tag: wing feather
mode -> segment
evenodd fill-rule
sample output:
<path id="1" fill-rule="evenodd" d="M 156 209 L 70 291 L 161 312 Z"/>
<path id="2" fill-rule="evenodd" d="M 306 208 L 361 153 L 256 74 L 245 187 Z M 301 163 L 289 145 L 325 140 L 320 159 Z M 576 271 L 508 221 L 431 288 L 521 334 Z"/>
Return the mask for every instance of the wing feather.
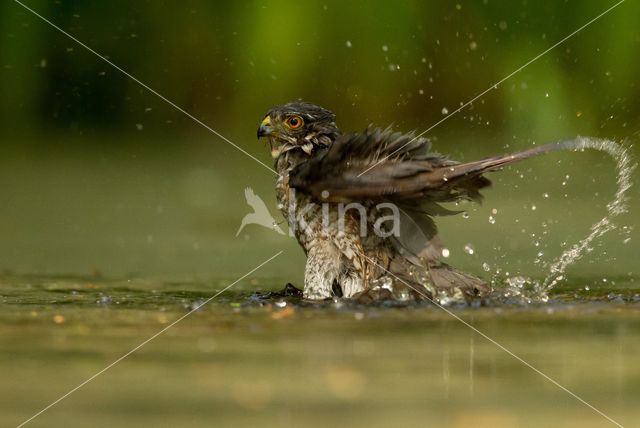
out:
<path id="1" fill-rule="evenodd" d="M 469 163 L 459 163 L 437 153 L 431 152 L 431 144 L 427 138 L 415 138 L 413 133 L 403 134 L 386 129 L 370 128 L 364 132 L 340 136 L 329 148 L 297 166 L 289 174 L 290 186 L 321 201 L 360 201 L 367 200 L 449 202 L 463 199 L 481 200 L 480 190 L 492 183 L 481 174 L 521 160 L 562 148 L 560 143 L 549 144 L 513 154 L 492 157 Z"/>
<path id="2" fill-rule="evenodd" d="M 445 168 L 455 167 L 458 163 L 440 154 L 431 152 L 431 144 L 427 138 L 415 138 L 414 133 L 402 134 L 388 129 L 370 128 L 364 132 L 340 136 L 330 147 L 292 170 L 289 176 L 291 186 L 322 201 L 344 201 L 410 199 L 425 198 L 435 201 L 448 201 L 464 197 L 475 199 L 479 197 L 478 189 L 489 185 L 489 181 L 483 178 L 458 181 L 455 185 L 444 186 L 429 178 Z M 328 199 L 322 196 L 325 191 L 330 193 Z"/>
<path id="3" fill-rule="evenodd" d="M 400 211 L 401 234 L 391 240 L 396 249 L 413 263 L 420 263 L 420 259 L 436 260 L 439 256 L 441 248 L 435 224 L 431 217 L 458 213 L 444 208 L 439 203 L 461 200 L 481 200 L 480 190 L 492 184 L 482 174 L 523 159 L 561 148 L 558 142 L 510 155 L 497 156 L 469 163 L 457 163 L 440 154 L 431 152 L 431 144 L 426 138 L 415 138 L 413 133 L 405 134 L 395 133 L 388 129 L 368 129 L 364 132 L 341 136 L 330 146 L 307 161 L 296 166 L 289 174 L 289 185 L 321 202 L 347 202 L 388 201 L 396 204 Z"/>

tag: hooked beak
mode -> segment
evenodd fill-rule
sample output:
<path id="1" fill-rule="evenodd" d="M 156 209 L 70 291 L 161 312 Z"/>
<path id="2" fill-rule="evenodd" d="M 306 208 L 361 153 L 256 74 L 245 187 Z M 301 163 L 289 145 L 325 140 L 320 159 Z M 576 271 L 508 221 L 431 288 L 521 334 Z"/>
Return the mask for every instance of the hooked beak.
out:
<path id="1" fill-rule="evenodd" d="M 271 124 L 271 120 L 270 116 L 267 116 L 262 122 L 257 131 L 257 138 L 258 138 L 270 135 L 272 132 Z"/>

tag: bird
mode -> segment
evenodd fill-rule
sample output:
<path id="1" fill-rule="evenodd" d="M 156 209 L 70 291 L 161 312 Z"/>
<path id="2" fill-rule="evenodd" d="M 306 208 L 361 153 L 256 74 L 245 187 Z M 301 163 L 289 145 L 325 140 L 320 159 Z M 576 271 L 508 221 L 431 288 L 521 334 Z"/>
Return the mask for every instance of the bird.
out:
<path id="1" fill-rule="evenodd" d="M 246 225 L 251 224 L 256 224 L 274 230 L 278 233 L 283 235 L 285 234 L 274 219 L 262 199 L 257 195 L 255 193 L 252 188 L 248 187 L 245 190 L 245 197 L 247 204 L 253 208 L 254 212 L 246 214 L 243 218 L 240 226 L 236 234 L 237 238 Z"/>
<path id="2" fill-rule="evenodd" d="M 488 295 L 493 290 L 487 281 L 456 269 L 442 261 L 444 249 L 433 217 L 460 213 L 446 208 L 443 203 L 482 200 L 481 190 L 492 184 L 483 174 L 514 162 L 557 149 L 552 145 L 540 146 L 514 154 L 496 156 L 462 164 L 432 150 L 430 140 L 412 132 L 403 133 L 387 128 L 367 127 L 363 132 L 343 133 L 336 124 L 336 115 L 328 109 L 304 101 L 296 101 L 270 108 L 257 129 L 257 137 L 267 139 L 277 176 L 275 186 L 278 205 L 291 231 L 307 256 L 304 272 L 303 298 L 310 300 L 321 300 L 341 297 L 367 302 L 393 298 L 406 299 L 451 299 L 470 300 Z"/>

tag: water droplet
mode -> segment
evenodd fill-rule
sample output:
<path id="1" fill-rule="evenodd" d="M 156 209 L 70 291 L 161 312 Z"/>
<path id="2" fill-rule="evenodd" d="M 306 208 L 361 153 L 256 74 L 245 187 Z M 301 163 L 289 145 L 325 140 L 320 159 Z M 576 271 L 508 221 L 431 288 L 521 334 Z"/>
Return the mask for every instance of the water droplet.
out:
<path id="1" fill-rule="evenodd" d="M 388 46 L 385 44 L 386 45 L 382 45 L 382 50 L 385 52 L 389 51 L 388 50 Z"/>
<path id="2" fill-rule="evenodd" d="M 525 278 L 521 276 L 515 276 L 517 277 L 512 277 L 507 279 L 506 282 L 510 287 L 515 287 L 520 289 L 524 287 L 524 286 L 527 282 L 526 278 Z"/>
<path id="3" fill-rule="evenodd" d="M 474 254 L 474 248 L 472 244 L 467 244 L 464 246 L 464 250 L 467 254 L 472 255 Z"/>
<path id="4" fill-rule="evenodd" d="M 498 211 L 496 208 L 493 208 L 491 211 L 492 214 L 495 215 L 499 212 Z"/>
<path id="5" fill-rule="evenodd" d="M 345 44 L 347 48 L 351 48 L 352 46 L 352 42 L 349 40 L 347 40 Z"/>
<path id="6" fill-rule="evenodd" d="M 449 112 L 447 108 L 445 107 L 443 107 L 441 111 L 443 115 L 447 115 Z"/>
<path id="7" fill-rule="evenodd" d="M 198 310 L 204 305 L 205 301 L 200 299 L 198 299 L 191 302 L 190 302 L 186 305 L 185 306 L 188 310 L 193 312 Z"/>
<path id="8" fill-rule="evenodd" d="M 496 221 L 494 217 L 493 216 L 489 216 L 488 220 L 490 224 L 495 224 Z"/>
<path id="9" fill-rule="evenodd" d="M 535 211 L 537 209 L 536 205 L 532 205 L 531 208 L 532 211 Z"/>
<path id="10" fill-rule="evenodd" d="M 487 263 L 485 261 L 482 265 L 483 270 L 487 272 L 491 271 L 490 270 L 490 265 Z"/>
<path id="11" fill-rule="evenodd" d="M 549 198 L 549 194 L 548 193 L 544 193 L 543 196 L 545 198 Z"/>
<path id="12" fill-rule="evenodd" d="M 468 213 L 468 211 L 467 213 L 466 211 L 462 213 L 462 217 L 466 219 L 468 219 L 470 217 Z"/>
<path id="13" fill-rule="evenodd" d="M 585 292 L 586 291 L 590 291 L 590 287 L 587 285 L 585 286 L 584 287 Z"/>
<path id="14" fill-rule="evenodd" d="M 101 295 L 97 302 L 98 304 L 107 305 L 112 303 L 112 297 L 107 295 L 103 295 L 102 297 Z"/>
<path id="15" fill-rule="evenodd" d="M 448 258 L 450 254 L 450 253 L 449 249 L 445 248 L 443 248 L 441 252 L 443 257 L 446 258 Z"/>

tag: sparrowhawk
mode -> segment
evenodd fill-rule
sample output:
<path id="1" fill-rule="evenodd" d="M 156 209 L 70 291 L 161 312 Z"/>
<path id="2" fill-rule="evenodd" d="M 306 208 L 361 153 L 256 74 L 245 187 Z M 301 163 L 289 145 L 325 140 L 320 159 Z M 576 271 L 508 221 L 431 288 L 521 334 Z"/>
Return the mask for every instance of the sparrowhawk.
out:
<path id="1" fill-rule="evenodd" d="M 319 300 L 337 295 L 367 299 L 373 296 L 439 298 L 443 296 L 469 297 L 487 294 L 491 289 L 485 281 L 452 268 L 441 260 L 442 248 L 433 217 L 457 213 L 444 208 L 440 203 L 464 200 L 480 201 L 480 189 L 490 186 L 490 181 L 481 174 L 506 164 L 544 152 L 543 146 L 513 155 L 499 156 L 468 163 L 459 163 L 432 151 L 429 139 L 416 137 L 413 133 L 402 133 L 370 127 L 361 133 L 343 134 L 337 126 L 333 112 L 319 106 L 303 102 L 292 102 L 271 109 L 264 118 L 256 134 L 268 140 L 278 176 L 276 186 L 279 207 L 307 256 L 303 294 L 305 298 Z"/>

